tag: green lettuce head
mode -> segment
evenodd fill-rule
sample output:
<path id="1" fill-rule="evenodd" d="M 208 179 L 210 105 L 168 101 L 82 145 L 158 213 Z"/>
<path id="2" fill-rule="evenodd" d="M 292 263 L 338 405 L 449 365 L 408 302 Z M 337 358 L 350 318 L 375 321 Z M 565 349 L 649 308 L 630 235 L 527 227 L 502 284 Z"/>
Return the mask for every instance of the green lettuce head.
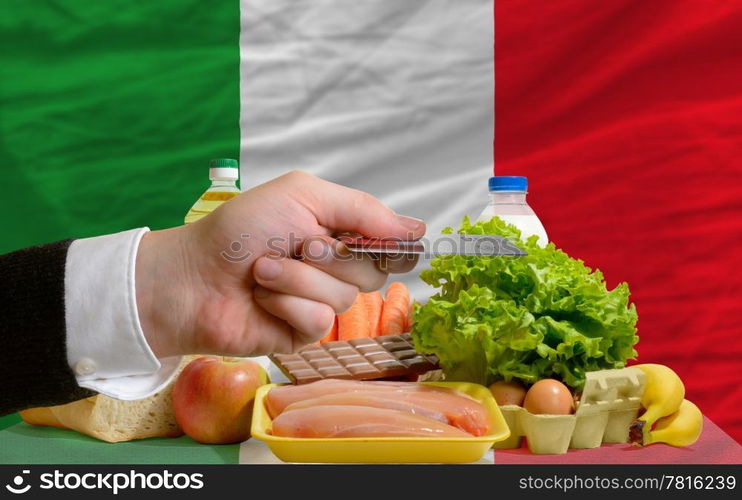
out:
<path id="1" fill-rule="evenodd" d="M 489 221 L 472 224 L 465 218 L 458 232 L 465 234 L 495 234 L 511 239 L 529 254 L 525 257 L 494 257 L 442 256 L 431 261 L 431 267 L 420 274 L 422 280 L 440 290 L 423 305 L 415 305 L 412 335 L 417 350 L 437 355 L 448 380 L 468 381 L 488 385 L 497 380 L 518 380 L 528 385 L 542 378 L 557 378 L 578 391 L 585 382 L 585 372 L 624 367 L 627 360 L 635 357 L 637 312 L 634 304 L 629 304 L 629 287 L 625 282 L 608 291 L 602 272 L 586 267 L 583 261 L 571 258 L 552 243 L 543 248 L 537 245 L 536 235 L 523 241 L 517 228 L 496 217 Z"/>

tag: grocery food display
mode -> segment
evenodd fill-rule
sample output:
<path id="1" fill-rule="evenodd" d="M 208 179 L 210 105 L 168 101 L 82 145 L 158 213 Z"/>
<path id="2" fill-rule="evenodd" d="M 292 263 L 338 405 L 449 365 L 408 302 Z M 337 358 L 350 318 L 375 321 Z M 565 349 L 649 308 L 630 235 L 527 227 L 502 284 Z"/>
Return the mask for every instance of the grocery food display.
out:
<path id="1" fill-rule="evenodd" d="M 379 292 L 359 293 L 355 301 L 348 310 L 336 316 L 333 326 L 328 334 L 319 341 L 320 344 L 332 341 L 347 341 L 360 338 L 369 338 L 386 335 L 399 334 L 409 331 L 411 309 L 410 290 L 401 282 L 393 282 L 388 285 L 384 296 Z"/>
<path id="2" fill-rule="evenodd" d="M 535 235 L 523 241 L 517 228 L 496 217 L 488 221 L 471 224 L 466 217 L 458 231 L 469 234 L 496 234 L 511 239 L 527 252 L 527 256 L 517 258 L 444 256 L 433 259 L 420 276 L 424 281 L 439 290 L 424 303 L 415 307 L 411 332 L 417 350 L 437 356 L 448 380 L 464 380 L 488 385 L 499 380 L 517 380 L 528 385 L 544 378 L 553 378 L 578 391 L 583 387 L 587 371 L 623 368 L 627 361 L 636 357 L 636 308 L 629 300 L 629 286 L 624 282 L 609 290 L 601 272 L 588 267 L 580 260 L 569 256 L 551 243 L 541 248 Z"/>
<path id="3" fill-rule="evenodd" d="M 425 385 L 408 382 L 368 382 L 327 379 L 304 386 L 289 386 L 277 387 L 270 391 L 265 400 L 267 410 L 273 419 L 278 418 L 286 412 L 329 406 L 348 406 L 392 410 L 411 414 L 451 425 L 477 437 L 487 433 L 489 425 L 485 408 L 481 403 L 456 390 L 441 386 Z M 356 421 L 347 423 L 353 425 L 360 423 Z M 338 426 L 338 433 L 343 430 Z"/>
<path id="4" fill-rule="evenodd" d="M 646 434 L 648 435 L 636 444 L 642 445 L 646 445 L 654 443 L 664 443 L 678 447 L 689 446 L 697 441 L 703 429 L 703 417 L 701 412 L 696 405 L 689 401 L 684 399 L 676 411 L 664 417 L 659 419 L 653 429 Z"/>
<path id="5" fill-rule="evenodd" d="M 565 454 L 569 448 L 594 448 L 604 443 L 618 443 L 627 442 L 630 424 L 636 419 L 641 407 L 641 399 L 645 386 L 645 377 L 641 370 L 632 367 L 622 369 L 587 372 L 583 391 L 574 411 L 572 395 L 567 396 L 566 411 L 562 411 L 565 401 L 558 400 L 540 390 L 536 396 L 545 398 L 535 405 L 536 409 L 550 405 L 560 412 L 534 413 L 534 407 L 529 408 L 526 404 L 533 388 L 537 388 L 538 382 L 528 391 L 524 405 L 503 405 L 501 409 L 511 431 L 511 438 L 494 445 L 498 449 L 519 448 L 524 436 L 530 452 L 540 454 Z"/>
<path id="6" fill-rule="evenodd" d="M 477 422 L 482 435 L 475 436 L 457 426 L 456 412 L 462 412 L 456 405 L 448 407 L 449 415 L 439 417 L 449 419 L 447 423 L 400 409 L 395 401 L 388 402 L 393 408 L 372 408 L 360 406 L 325 405 L 289 410 L 290 404 L 275 419 L 271 419 L 269 396 L 275 389 L 280 397 L 283 391 L 294 394 L 298 388 L 310 397 L 337 388 L 332 381 L 321 381 L 307 386 L 283 387 L 271 383 L 258 389 L 252 425 L 252 436 L 266 443 L 275 455 L 287 462 L 373 463 L 464 463 L 476 461 L 497 441 L 504 439 L 509 435 L 509 430 L 495 401 L 488 389 L 477 384 L 448 382 L 404 383 L 372 382 L 342 382 L 360 385 L 364 391 L 371 387 L 371 394 L 388 394 L 392 392 L 418 392 L 438 398 L 442 389 L 450 398 L 461 398 L 474 413 L 472 421 Z M 281 424 L 278 433 L 291 435 L 277 435 L 275 424 Z"/>
<path id="7" fill-rule="evenodd" d="M 477 221 L 487 222 L 496 216 L 502 220 L 517 227 L 521 231 L 522 239 L 527 239 L 531 236 L 536 236 L 538 246 L 545 246 L 548 242 L 548 236 L 542 223 L 534 211 L 528 204 L 526 200 L 528 189 L 528 179 L 523 176 L 493 176 L 488 179 L 488 187 L 490 199 L 488 204 L 478 217 Z"/>
<path id="8" fill-rule="evenodd" d="M 267 374 L 263 368 L 253 361 L 239 358 L 222 358 L 214 356 L 204 356 L 196 359 L 187 365 L 179 375 L 172 391 L 172 404 L 177 422 L 186 434 L 195 441 L 203 443 L 221 444 L 240 442 L 249 438 L 249 428 L 252 416 L 254 398 L 257 388 L 269 382 Z"/>
<path id="9" fill-rule="evenodd" d="M 119 400 L 101 394 L 64 405 L 26 409 L 19 413 L 26 423 L 37 426 L 46 426 L 73 430 L 82 434 L 107 442 L 121 442 L 154 437 L 176 438 L 183 435 L 183 431 L 176 420 L 172 402 L 172 394 L 176 378 L 159 392 L 143 399 L 132 401 Z M 197 356 L 185 356 L 176 370 L 184 369 Z"/>
<path id="10" fill-rule="evenodd" d="M 411 376 L 427 372 L 438 367 L 438 362 L 435 356 L 422 354 L 415 351 L 409 334 L 380 336 L 375 338 L 358 338 L 347 341 L 332 341 L 317 345 L 309 345 L 292 354 L 274 354 L 270 358 L 293 383 L 304 384 L 327 378 L 336 378 L 365 380 Z"/>
<path id="11" fill-rule="evenodd" d="M 625 282 L 609 291 L 601 273 L 534 236 L 522 241 L 517 227 L 495 218 L 473 224 L 465 219 L 460 231 L 477 234 L 499 234 L 518 242 L 529 254 L 520 258 L 448 255 L 436 258 L 420 277 L 441 290 L 423 304 L 413 304 L 406 285 L 392 282 L 385 292 L 360 293 L 349 310 L 336 316 L 332 330 L 321 340 L 290 354 L 273 354 L 269 358 L 291 382 L 287 385 L 271 384 L 264 369 L 250 359 L 209 356 L 185 358 L 178 376 L 163 392 L 141 401 L 123 402 L 100 396 L 60 407 L 28 409 L 21 414 L 29 424 L 71 429 L 111 442 L 156 436 L 175 437 L 185 433 L 196 442 L 213 444 L 236 443 L 253 437 L 265 442 L 280 460 L 295 462 L 417 462 L 460 463 L 478 460 L 491 446 L 501 451 L 526 446 L 532 454 L 564 454 L 570 449 L 593 449 L 605 443 L 691 445 L 700 437 L 704 420 L 700 410 L 685 398 L 684 383 L 671 368 L 657 364 L 625 365 L 637 355 L 636 314 Z"/>
<path id="12" fill-rule="evenodd" d="M 552 379 L 541 379 L 531 386 L 528 390 L 523 401 L 523 407 L 532 414 L 567 415 L 574 412 L 575 401 L 574 397 L 567 387 L 559 381 Z"/>
<path id="13" fill-rule="evenodd" d="M 697 440 L 702 430 L 703 421 L 701 412 L 694 404 L 684 398 L 685 394 L 685 388 L 683 383 L 676 373 L 666 366 L 655 364 L 645 364 L 636 366 L 643 371 L 647 379 L 647 386 L 642 397 L 642 405 L 646 411 L 631 425 L 630 442 L 640 445 L 662 442 L 677 446 L 688 446 Z"/>
<path id="14" fill-rule="evenodd" d="M 185 215 L 184 219 L 184 223 L 189 224 L 195 222 L 209 214 L 219 206 L 230 199 L 238 195 L 240 191 L 236 184 L 239 177 L 238 161 L 234 159 L 222 158 L 209 160 L 209 179 L 211 183 L 210 187 L 199 197 Z"/>

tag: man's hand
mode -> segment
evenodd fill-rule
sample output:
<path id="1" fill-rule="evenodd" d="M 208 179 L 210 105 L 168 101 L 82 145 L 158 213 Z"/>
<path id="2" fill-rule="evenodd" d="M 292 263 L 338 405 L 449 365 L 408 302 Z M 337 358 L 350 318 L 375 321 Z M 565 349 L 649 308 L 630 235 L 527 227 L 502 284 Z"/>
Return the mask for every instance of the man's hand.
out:
<path id="1" fill-rule="evenodd" d="M 424 235 L 426 225 L 420 220 L 398 215 L 369 194 L 321 180 L 304 172 L 292 172 L 239 195 L 196 223 L 146 234 L 141 241 L 136 262 L 136 289 L 139 317 L 149 345 L 158 357 L 192 353 L 255 355 L 277 352 L 290 352 L 325 335 L 332 325 L 334 315 L 349 308 L 359 291 L 372 291 L 384 285 L 388 272 L 407 272 L 415 266 L 416 258 L 378 259 L 353 255 L 332 235 L 350 233 L 371 237 L 418 239 Z"/>

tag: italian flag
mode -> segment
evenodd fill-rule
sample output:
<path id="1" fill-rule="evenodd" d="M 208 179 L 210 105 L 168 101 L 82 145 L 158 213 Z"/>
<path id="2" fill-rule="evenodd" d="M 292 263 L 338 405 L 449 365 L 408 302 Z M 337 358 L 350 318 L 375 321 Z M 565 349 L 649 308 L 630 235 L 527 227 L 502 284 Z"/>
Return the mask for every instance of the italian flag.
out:
<path id="1" fill-rule="evenodd" d="M 3 0 L 0 4 L 0 140 L 2 252 L 69 237 L 86 237 L 147 225 L 154 229 L 180 224 L 186 211 L 207 186 L 207 161 L 214 157 L 239 158 L 244 189 L 295 167 L 373 193 L 400 212 L 428 219 L 431 229 L 456 223 L 465 212 L 475 216 L 487 200 L 486 179 L 491 174 L 494 112 L 493 0 L 161 0 L 136 2 L 120 0 Z M 741 262 L 739 169 L 742 105 L 739 69 L 740 2 L 497 0 L 497 175 L 528 175 L 532 191 L 528 199 L 561 249 L 604 271 L 610 282 L 628 281 L 641 315 L 641 360 L 665 363 L 680 373 L 695 403 L 738 440 L 742 439 L 742 420 L 733 409 L 742 396 L 738 378 L 742 341 L 739 332 L 740 289 L 733 277 Z"/>

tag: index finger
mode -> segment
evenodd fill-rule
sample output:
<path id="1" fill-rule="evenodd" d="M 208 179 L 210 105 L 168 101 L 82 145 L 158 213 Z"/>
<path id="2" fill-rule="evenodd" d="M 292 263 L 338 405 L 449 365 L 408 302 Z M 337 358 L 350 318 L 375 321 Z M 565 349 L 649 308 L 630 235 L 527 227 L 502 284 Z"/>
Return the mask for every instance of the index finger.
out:
<path id="1" fill-rule="evenodd" d="M 372 195 L 361 191 L 329 182 L 303 172 L 293 172 L 289 174 L 297 184 L 301 201 L 315 216 L 319 224 L 333 231 L 344 231 L 357 232 L 366 237 L 397 238 L 408 240 L 415 240 L 424 236 L 426 227 L 424 221 L 411 217 L 397 214 Z"/>

